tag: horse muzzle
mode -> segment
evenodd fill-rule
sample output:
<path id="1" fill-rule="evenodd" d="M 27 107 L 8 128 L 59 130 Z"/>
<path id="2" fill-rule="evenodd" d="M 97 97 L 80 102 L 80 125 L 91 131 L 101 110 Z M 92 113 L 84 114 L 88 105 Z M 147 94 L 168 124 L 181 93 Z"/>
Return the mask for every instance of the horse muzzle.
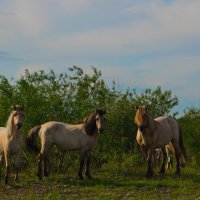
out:
<path id="1" fill-rule="evenodd" d="M 99 135 L 100 134 L 103 132 L 103 128 L 99 128 L 98 131 Z"/>
<path id="2" fill-rule="evenodd" d="M 17 129 L 21 129 L 22 125 L 21 123 L 17 123 L 16 125 Z"/>
<path id="3" fill-rule="evenodd" d="M 145 125 L 142 125 L 137 128 L 142 132 L 147 128 Z"/>

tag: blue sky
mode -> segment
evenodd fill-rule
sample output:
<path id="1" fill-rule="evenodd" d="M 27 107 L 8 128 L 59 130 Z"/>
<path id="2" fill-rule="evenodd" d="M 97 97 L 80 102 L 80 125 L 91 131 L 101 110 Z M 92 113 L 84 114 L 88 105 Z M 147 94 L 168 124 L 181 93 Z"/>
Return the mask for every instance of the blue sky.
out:
<path id="1" fill-rule="evenodd" d="M 199 106 L 200 102 L 200 90 L 199 92 L 200 81 L 200 0 L 109 0 L 105 1 L 95 0 L 6 0 L 0 0 L 0 74 L 4 75 L 8 78 L 13 77 L 17 79 L 27 68 L 31 71 L 46 70 L 52 69 L 58 73 L 66 71 L 69 66 L 76 65 L 84 69 L 86 73 L 91 73 L 91 65 L 102 71 L 103 77 L 109 84 L 113 79 L 119 84 L 121 88 L 135 88 L 139 90 L 146 88 L 155 88 L 159 85 L 165 90 L 170 90 L 179 98 L 180 104 L 174 109 L 181 113 L 186 107 Z"/>

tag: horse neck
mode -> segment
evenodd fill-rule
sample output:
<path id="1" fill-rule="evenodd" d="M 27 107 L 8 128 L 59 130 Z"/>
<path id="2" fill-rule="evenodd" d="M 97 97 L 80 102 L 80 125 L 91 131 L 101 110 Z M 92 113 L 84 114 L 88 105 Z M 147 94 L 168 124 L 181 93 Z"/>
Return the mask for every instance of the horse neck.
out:
<path id="1" fill-rule="evenodd" d="M 152 131 L 155 129 L 156 123 L 156 122 L 153 118 L 153 116 L 152 118 L 149 114 L 148 117 L 148 122 L 149 130 Z"/>
<path id="2" fill-rule="evenodd" d="M 84 127 L 85 130 L 88 135 L 92 136 L 97 135 L 95 133 L 97 132 L 96 123 L 95 118 L 94 120 L 94 115 L 93 114 L 91 115 L 85 120 Z"/>
<path id="3" fill-rule="evenodd" d="M 6 129 L 7 129 L 7 133 L 8 137 L 15 136 L 17 136 L 19 133 L 19 131 L 16 127 L 13 122 L 13 118 L 12 114 L 11 114 L 7 122 Z"/>

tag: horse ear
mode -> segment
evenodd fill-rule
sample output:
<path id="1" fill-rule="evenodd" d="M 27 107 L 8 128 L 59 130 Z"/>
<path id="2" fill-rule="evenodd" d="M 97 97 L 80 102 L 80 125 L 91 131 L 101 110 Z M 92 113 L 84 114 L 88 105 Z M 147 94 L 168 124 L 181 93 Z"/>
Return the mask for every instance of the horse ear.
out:
<path id="1" fill-rule="evenodd" d="M 139 106 L 137 104 L 135 108 L 136 108 L 137 111 L 139 108 Z"/>
<path id="2" fill-rule="evenodd" d="M 17 109 L 16 105 L 14 105 L 11 107 L 13 108 L 11 109 L 16 111 Z"/>
<path id="3" fill-rule="evenodd" d="M 95 112 L 98 113 L 99 109 L 96 109 Z"/>
<path id="4" fill-rule="evenodd" d="M 148 105 L 145 105 L 145 110 L 148 111 Z"/>

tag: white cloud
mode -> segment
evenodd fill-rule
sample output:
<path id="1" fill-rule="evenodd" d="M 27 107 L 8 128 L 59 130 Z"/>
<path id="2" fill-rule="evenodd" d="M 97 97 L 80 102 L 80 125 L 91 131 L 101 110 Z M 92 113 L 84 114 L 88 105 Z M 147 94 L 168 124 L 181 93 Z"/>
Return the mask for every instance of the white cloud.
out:
<path id="1" fill-rule="evenodd" d="M 200 33 L 200 13 L 198 8 L 200 7 L 200 2 L 196 1 L 189 1 L 185 2 L 177 1 L 169 6 L 159 5 L 154 5 L 149 8 L 144 5 L 140 7 L 140 10 L 148 15 L 148 18 L 140 19 L 118 26 L 95 29 L 82 32 L 82 31 L 68 35 L 58 35 L 52 39 L 47 38 L 40 42 L 44 49 L 45 48 L 49 50 L 61 53 L 82 55 L 97 54 L 105 54 L 109 55 L 118 54 L 128 54 L 135 55 L 162 51 L 171 48 L 175 48 L 180 45 L 186 44 L 195 37 L 197 37 Z"/>

